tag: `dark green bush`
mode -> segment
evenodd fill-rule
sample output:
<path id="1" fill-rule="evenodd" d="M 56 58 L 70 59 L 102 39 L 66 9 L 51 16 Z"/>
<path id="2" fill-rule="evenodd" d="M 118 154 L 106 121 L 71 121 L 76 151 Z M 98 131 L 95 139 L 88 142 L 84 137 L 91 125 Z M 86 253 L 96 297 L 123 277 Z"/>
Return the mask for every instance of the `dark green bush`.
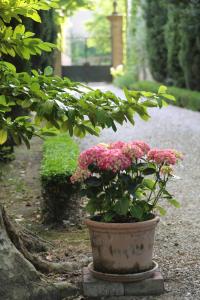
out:
<path id="1" fill-rule="evenodd" d="M 71 199 L 74 192 L 73 187 L 70 181 L 70 177 L 75 170 L 77 165 L 77 160 L 79 153 L 79 147 L 68 135 L 64 135 L 60 135 L 48 138 L 45 140 L 43 148 L 43 157 L 41 167 L 41 171 L 42 191 L 43 195 L 42 210 L 43 223 L 47 224 L 58 223 L 62 223 L 62 220 L 69 217 L 69 214 L 73 214 L 72 210 L 75 204 L 73 203 L 76 199 L 74 196 L 73 202 Z"/>
<path id="2" fill-rule="evenodd" d="M 176 99 L 176 102 L 171 103 L 174 104 L 180 107 L 184 107 L 195 111 L 200 111 L 200 92 L 190 90 L 181 88 L 174 87 L 172 86 L 173 87 L 168 87 L 168 93 L 173 95 Z M 160 85 L 162 85 L 161 83 L 150 81 L 139 81 L 134 83 L 129 86 L 130 89 L 142 90 L 154 92 L 158 92 L 157 91 Z"/>

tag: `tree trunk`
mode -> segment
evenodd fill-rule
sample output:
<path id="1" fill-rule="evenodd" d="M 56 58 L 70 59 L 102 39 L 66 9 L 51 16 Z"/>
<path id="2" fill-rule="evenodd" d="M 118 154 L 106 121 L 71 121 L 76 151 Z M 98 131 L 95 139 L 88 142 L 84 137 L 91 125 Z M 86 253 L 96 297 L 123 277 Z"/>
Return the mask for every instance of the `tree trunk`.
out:
<path id="1" fill-rule="evenodd" d="M 50 271 L 66 271 L 68 265 L 54 264 L 41 260 L 36 254 L 29 252 L 28 247 L 30 247 L 33 251 L 34 238 L 39 246 L 40 247 L 45 247 L 43 240 L 37 240 L 36 236 L 30 234 L 30 242 L 28 242 L 27 233 L 25 234 L 16 228 L 7 216 L 4 209 L 0 206 L 0 299 L 5 300 L 60 300 L 73 295 L 78 292 L 78 288 L 67 283 L 60 283 L 54 284 L 47 281 L 36 269 L 42 270 L 46 272 Z"/>

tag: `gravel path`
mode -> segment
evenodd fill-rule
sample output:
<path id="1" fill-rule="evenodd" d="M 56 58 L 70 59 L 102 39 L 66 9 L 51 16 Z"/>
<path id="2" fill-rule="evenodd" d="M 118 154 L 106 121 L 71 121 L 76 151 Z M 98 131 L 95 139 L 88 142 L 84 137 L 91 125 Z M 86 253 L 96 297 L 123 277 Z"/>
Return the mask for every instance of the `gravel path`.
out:
<path id="1" fill-rule="evenodd" d="M 137 298 L 142 299 L 180 300 L 187 299 L 197 300 L 200 299 L 200 208 L 199 204 L 200 200 L 200 132 L 200 113 L 191 111 L 184 109 L 170 106 L 161 110 L 153 108 L 150 113 L 152 117 L 151 121 L 145 122 L 137 118 L 135 128 L 129 124 L 118 127 L 118 131 L 115 133 L 111 130 L 104 130 L 99 138 L 89 136 L 80 143 L 82 149 L 100 142 L 109 142 L 121 139 L 125 141 L 136 139 L 141 139 L 146 141 L 152 146 L 176 148 L 185 154 L 185 158 L 182 165 L 178 167 L 176 173 L 181 179 L 171 183 L 170 189 L 173 191 L 176 197 L 182 204 L 180 209 L 169 208 L 167 216 L 163 217 L 161 221 L 157 232 L 154 257 L 159 264 L 165 279 L 165 294 L 158 297 L 155 296 L 151 297 Z M 103 90 L 111 90 L 121 97 L 123 95 L 122 91 L 110 85 L 99 84 L 94 86 Z M 134 296 L 133 299 L 138 299 Z"/>

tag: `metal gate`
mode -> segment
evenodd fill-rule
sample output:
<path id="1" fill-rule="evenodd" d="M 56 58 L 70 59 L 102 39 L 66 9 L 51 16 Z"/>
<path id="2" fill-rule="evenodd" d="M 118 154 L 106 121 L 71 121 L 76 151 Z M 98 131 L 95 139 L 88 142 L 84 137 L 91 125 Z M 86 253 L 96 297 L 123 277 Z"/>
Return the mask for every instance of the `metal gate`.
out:
<path id="1" fill-rule="evenodd" d="M 67 43 L 68 49 L 66 57 L 66 65 L 62 65 L 62 75 L 66 76 L 75 81 L 92 82 L 100 82 L 102 81 L 111 82 L 112 78 L 110 73 L 110 69 L 112 65 L 111 36 L 104 36 L 100 38 L 96 37 L 71 37 L 67 39 Z"/>

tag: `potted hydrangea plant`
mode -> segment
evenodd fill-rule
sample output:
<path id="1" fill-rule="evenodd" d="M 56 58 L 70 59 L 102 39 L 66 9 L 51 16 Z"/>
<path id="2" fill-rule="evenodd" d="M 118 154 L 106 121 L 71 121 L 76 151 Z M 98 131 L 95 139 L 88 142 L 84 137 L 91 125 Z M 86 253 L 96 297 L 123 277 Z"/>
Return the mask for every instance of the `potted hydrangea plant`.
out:
<path id="1" fill-rule="evenodd" d="M 159 220 L 157 212 L 162 215 L 166 212 L 160 204 L 159 200 L 164 199 L 174 206 L 179 208 L 179 204 L 172 194 L 167 191 L 166 187 L 168 182 L 173 176 L 173 167 L 182 157 L 181 153 L 175 150 L 169 149 L 150 149 L 149 145 L 142 141 L 124 142 L 119 141 L 111 144 L 100 144 L 83 151 L 80 155 L 77 169 L 71 178 L 72 183 L 81 182 L 82 186 L 82 195 L 86 196 L 88 200 L 86 208 L 90 215 L 86 221 L 90 234 L 93 256 L 93 269 L 96 273 L 117 274 L 135 274 L 148 272 L 154 268 L 152 258 L 155 228 Z"/>

